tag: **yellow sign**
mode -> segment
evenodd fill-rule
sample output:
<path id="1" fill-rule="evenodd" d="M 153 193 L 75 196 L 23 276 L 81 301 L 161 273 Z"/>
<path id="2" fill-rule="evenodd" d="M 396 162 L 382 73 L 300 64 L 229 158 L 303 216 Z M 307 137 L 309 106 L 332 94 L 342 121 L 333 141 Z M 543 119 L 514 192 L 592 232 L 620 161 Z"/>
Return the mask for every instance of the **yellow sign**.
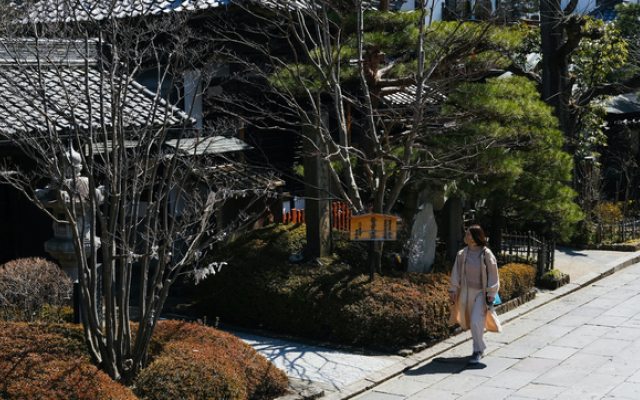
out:
<path id="1" fill-rule="evenodd" d="M 393 216 L 380 214 L 367 214 L 354 216 L 350 220 L 350 239 L 353 240 L 375 241 L 396 240 L 396 235 L 398 222 L 401 218 Z"/>

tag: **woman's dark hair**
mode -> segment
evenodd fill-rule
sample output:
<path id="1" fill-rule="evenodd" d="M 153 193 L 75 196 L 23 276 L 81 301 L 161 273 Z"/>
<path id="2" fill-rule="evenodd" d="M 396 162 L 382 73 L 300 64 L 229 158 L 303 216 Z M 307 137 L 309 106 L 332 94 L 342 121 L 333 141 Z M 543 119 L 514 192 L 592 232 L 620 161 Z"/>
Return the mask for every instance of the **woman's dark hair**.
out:
<path id="1" fill-rule="evenodd" d="M 475 224 L 473 225 L 472 225 L 468 228 L 475 243 L 480 246 L 487 246 L 487 242 L 484 231 L 482 229 L 479 225 Z"/>

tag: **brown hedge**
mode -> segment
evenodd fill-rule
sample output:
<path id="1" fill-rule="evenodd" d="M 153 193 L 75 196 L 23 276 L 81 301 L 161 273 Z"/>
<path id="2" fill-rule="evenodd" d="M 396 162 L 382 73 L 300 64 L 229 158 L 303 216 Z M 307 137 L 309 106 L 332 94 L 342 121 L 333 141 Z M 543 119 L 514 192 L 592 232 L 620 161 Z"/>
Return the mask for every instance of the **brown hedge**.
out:
<path id="1" fill-rule="evenodd" d="M 189 290 L 202 314 L 211 318 L 220 317 L 222 321 L 250 327 L 257 327 L 302 337 L 376 347 L 401 347 L 419 342 L 442 339 L 452 332 L 447 323 L 450 311 L 448 272 L 434 272 L 426 274 L 395 272 L 392 265 L 383 265 L 384 276 L 377 274 L 372 284 L 357 261 L 367 256 L 358 251 L 350 253 L 351 245 L 334 236 L 334 247 L 340 250 L 332 263 L 299 265 L 287 262 L 291 249 L 298 249 L 305 232 L 304 225 L 272 226 L 254 231 L 213 254 L 208 255 L 211 261 L 225 261 L 229 264 L 219 273 Z M 500 294 L 504 301 L 520 295 L 533 286 L 534 269 L 528 266 L 505 266 L 499 271 L 503 284 Z"/>
<path id="2" fill-rule="evenodd" d="M 450 333 L 447 323 L 450 305 L 448 298 L 448 276 L 444 274 L 429 274 L 405 273 L 388 276 L 377 275 L 371 284 L 368 276 L 352 270 L 347 265 L 317 266 L 278 266 L 269 271 L 256 271 L 247 266 L 234 265 L 208 282 L 202 283 L 195 298 L 202 313 L 209 316 L 221 317 L 222 321 L 231 322 L 250 327 L 258 327 L 303 337 L 370 346 L 394 347 L 442 338 Z"/>
<path id="3" fill-rule="evenodd" d="M 305 226 L 273 226 L 252 232 L 214 254 L 208 255 L 212 261 L 227 261 L 227 265 L 215 276 L 193 287 L 190 293 L 204 315 L 248 327 L 258 327 L 303 337 L 368 346 L 397 347 L 422 341 L 436 340 L 450 334 L 447 324 L 450 304 L 447 296 L 448 276 L 440 273 L 424 274 L 395 272 L 391 267 L 384 266 L 385 275 L 377 275 L 372 284 L 360 267 L 348 264 L 344 258 L 337 258 L 332 263 L 300 265 L 288 263 L 289 249 L 297 249 L 305 230 Z"/>
<path id="4" fill-rule="evenodd" d="M 499 269 L 500 281 L 500 288 L 499 292 L 501 300 L 504 302 L 522 295 L 535 286 L 536 276 L 536 268 L 533 266 L 525 264 L 511 263 L 503 266 Z"/>
<path id="5" fill-rule="evenodd" d="M 288 378 L 270 362 L 256 352 L 257 351 L 234 336 L 210 327 L 177 321 L 160 321 L 150 343 L 150 356 L 152 361 L 148 367 L 144 369 L 136 381 L 136 392 L 141 398 L 158 400 L 189 399 L 210 399 L 251 400 L 272 399 L 287 392 Z"/>
<path id="6" fill-rule="evenodd" d="M 128 389 L 117 383 L 89 362 L 84 344 L 82 328 L 70 325 L 48 325 L 32 323 L 0 322 L 0 398 L 5 399 L 34 400 L 50 399 L 103 400 L 129 400 L 138 399 Z"/>

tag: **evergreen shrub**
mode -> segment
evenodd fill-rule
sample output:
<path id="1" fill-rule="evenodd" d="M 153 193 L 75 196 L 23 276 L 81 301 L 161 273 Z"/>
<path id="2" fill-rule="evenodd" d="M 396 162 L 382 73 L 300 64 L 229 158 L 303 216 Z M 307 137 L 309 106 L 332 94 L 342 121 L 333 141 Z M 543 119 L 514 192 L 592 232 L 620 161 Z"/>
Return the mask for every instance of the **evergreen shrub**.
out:
<path id="1" fill-rule="evenodd" d="M 335 257 L 324 260 L 324 264 L 295 264 L 288 261 L 291 249 L 297 249 L 305 233 L 305 225 L 275 225 L 253 231 L 213 253 L 207 255 L 210 262 L 228 262 L 222 271 L 193 287 L 189 291 L 200 313 L 212 318 L 220 317 L 221 321 L 251 328 L 260 328 L 306 338 L 373 347 L 398 348 L 422 342 L 436 341 L 447 337 L 453 330 L 448 325 L 451 304 L 448 296 L 450 264 L 440 259 L 438 268 L 427 274 L 398 271 L 393 253 L 396 249 L 385 244 L 385 251 L 392 249 L 383 259 L 382 274 L 376 274 L 374 281 L 370 282 L 367 267 L 367 255 L 361 244 L 351 243 L 340 234 L 334 235 Z M 500 296 L 505 301 L 525 293 L 535 284 L 535 268 L 527 265 L 512 264 L 499 268 L 502 285 Z"/>
<path id="2" fill-rule="evenodd" d="M 182 399 L 208 399 L 253 400 L 272 399 L 285 393 L 288 385 L 288 378 L 270 362 L 256 352 L 257 351 L 234 336 L 210 327 L 177 321 L 160 321 L 151 340 L 149 352 L 151 361 L 148 367 L 143 370 L 136 380 L 136 393 L 143 399 L 165 400 Z"/>
<path id="3" fill-rule="evenodd" d="M 554 270 L 547 271 L 536 283 L 538 287 L 546 289 L 554 290 L 563 285 L 569 283 L 569 276 L 565 274 L 561 271 L 556 269 L 552 269 Z"/>
<path id="4" fill-rule="evenodd" d="M 13 322 L 0 322 L 0 377 L 0 398 L 5 399 L 35 400 L 48 399 L 107 400 L 132 400 L 138 398 L 125 387 L 114 381 L 90 362 L 81 327 L 72 325 Z"/>
<path id="5" fill-rule="evenodd" d="M 419 274 L 397 272 L 396 257 L 384 257 L 383 269 L 384 275 L 377 274 L 372 284 L 366 271 L 366 255 L 359 246 L 348 242 L 338 234 L 334 235 L 334 245 L 339 256 L 330 263 L 293 264 L 287 261 L 291 250 L 277 249 L 281 244 L 296 249 L 295 243 L 301 243 L 305 233 L 305 225 L 278 225 L 254 231 L 208 256 L 211 261 L 224 261 L 228 263 L 221 272 L 192 288 L 190 292 L 201 312 L 211 317 L 221 317 L 223 321 L 250 327 L 258 327 L 298 336 L 361 345 L 394 347 L 442 338 L 451 332 L 447 324 L 450 307 L 448 296 L 448 273 Z M 345 257 L 348 249 L 355 249 L 351 258 Z"/>

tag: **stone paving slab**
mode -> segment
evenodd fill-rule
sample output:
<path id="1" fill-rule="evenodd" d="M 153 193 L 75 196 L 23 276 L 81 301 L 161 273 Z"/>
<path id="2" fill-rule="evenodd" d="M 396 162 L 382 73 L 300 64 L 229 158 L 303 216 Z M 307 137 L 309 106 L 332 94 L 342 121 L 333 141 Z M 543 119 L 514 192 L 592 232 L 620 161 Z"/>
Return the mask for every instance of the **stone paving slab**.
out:
<path id="1" fill-rule="evenodd" d="M 295 378 L 310 381 L 327 383 L 337 388 L 356 382 L 378 372 L 403 361 L 403 357 L 395 356 L 379 356 L 352 354 L 307 344 L 299 343 L 273 338 L 268 338 L 241 332 L 231 332 L 252 346 L 261 354 L 270 360 L 277 367 Z"/>
<path id="2" fill-rule="evenodd" d="M 530 372 L 520 370 L 518 365 L 527 360 L 542 360 L 535 363 L 548 366 L 546 370 L 556 367 L 542 361 L 564 361 L 586 348 L 599 338 L 626 341 L 640 326 L 640 318 L 633 304 L 640 305 L 640 280 L 633 282 L 623 275 L 640 275 L 640 269 L 626 268 L 640 261 L 640 252 L 626 254 L 621 252 L 557 249 L 556 254 L 556 267 L 571 276 L 571 283 L 553 291 L 542 291 L 531 301 L 500 316 L 501 322 L 510 328 L 498 335 L 488 334 L 485 340 L 494 350 L 489 359 L 509 359 L 519 361 L 499 373 L 477 378 L 486 378 L 486 382 L 478 386 L 505 389 L 486 399 L 508 398 L 514 400 L 525 398 L 531 399 L 533 394 L 546 398 L 557 391 L 558 386 L 533 382 L 541 376 L 526 376 Z M 459 386 L 454 393 L 441 389 L 449 375 L 459 375 L 450 368 L 464 368 L 468 359 L 470 334 L 463 332 L 432 347 L 403 359 L 393 356 L 380 356 L 372 358 L 311 346 L 304 347 L 288 342 L 264 344 L 265 337 L 247 338 L 259 351 L 287 373 L 295 381 L 300 380 L 315 388 L 314 397 L 320 393 L 328 400 L 342 400 L 366 395 L 381 399 L 475 398 L 479 395 L 468 392 L 461 394 Z M 407 376 L 426 385 L 422 391 L 410 395 L 378 392 L 377 388 Z M 630 356 L 623 350 L 607 349 L 605 341 L 590 347 L 587 352 L 616 354 L 606 356 L 621 362 L 630 362 Z M 622 367 L 604 364 L 593 368 L 616 377 Z M 458 360 L 462 365 L 441 362 L 445 354 L 447 359 Z M 618 394 L 629 394 L 633 387 L 620 388 Z M 577 396 L 579 392 L 569 387 L 566 396 Z M 519 340 L 535 330 L 534 338 Z M 411 371 L 429 371 L 438 368 L 436 372 L 417 374 Z M 515 387 L 504 382 L 520 382 L 521 386 Z M 636 381 L 624 381 L 630 383 L 640 384 L 640 373 Z M 624 329 L 615 336 L 613 328 Z M 596 318 L 600 322 L 596 325 L 588 323 Z M 289 399 L 300 399 L 302 396 L 290 395 Z M 590 293 L 581 293 L 588 288 Z M 543 307 L 546 313 L 538 312 Z"/>
<path id="3" fill-rule="evenodd" d="M 618 276 L 610 276 L 597 285 L 592 285 L 532 311 L 524 317 L 505 324 L 503 332 L 511 337 L 511 341 L 489 351 L 479 366 L 469 367 L 464 365 L 466 358 L 459 356 L 460 350 L 470 346 L 468 342 L 443 353 L 435 360 L 429 360 L 384 383 L 380 388 L 395 399 L 507 399 L 511 400 L 532 399 L 640 399 L 640 296 L 640 263 L 622 271 Z M 614 326 L 599 324 L 605 313 L 621 316 L 627 320 Z M 604 314 L 596 312 L 601 298 L 617 299 Z M 353 397 L 358 400 L 376 399 L 378 387 Z M 521 322 L 528 324 L 529 332 L 518 338 L 512 332 L 522 333 Z M 431 373 L 438 376 L 438 381 L 420 378 Z M 616 294 L 622 291 L 628 295 L 626 299 Z M 547 321 L 538 326 L 531 321 Z M 549 312 L 557 319 L 547 320 Z M 415 382 L 407 386 L 407 378 Z M 564 310 L 564 315 L 558 315 L 558 310 Z M 450 365 L 449 371 L 444 369 L 443 365 Z M 415 392 L 422 384 L 423 390 Z M 410 388 L 403 391 L 396 388 Z"/>

